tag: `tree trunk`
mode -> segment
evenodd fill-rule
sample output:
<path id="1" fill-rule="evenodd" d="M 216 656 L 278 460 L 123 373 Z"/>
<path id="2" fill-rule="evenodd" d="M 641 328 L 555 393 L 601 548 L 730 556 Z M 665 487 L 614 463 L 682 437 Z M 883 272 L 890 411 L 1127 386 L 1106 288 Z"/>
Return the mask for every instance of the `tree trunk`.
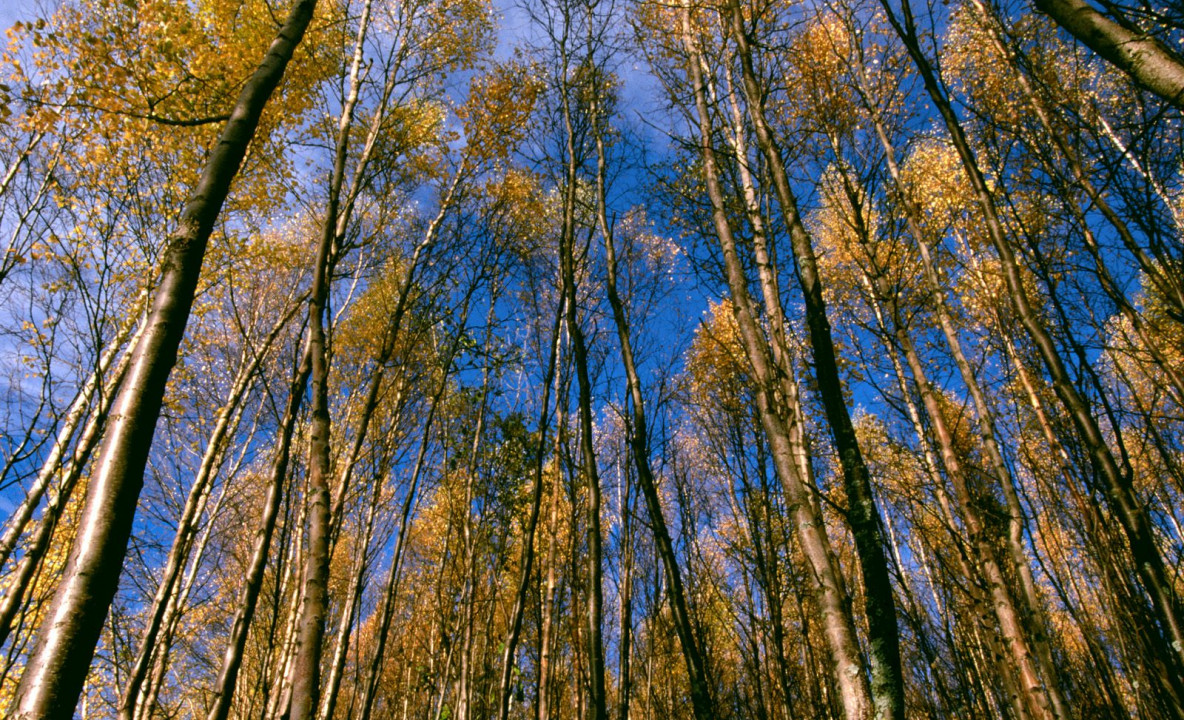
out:
<path id="1" fill-rule="evenodd" d="M 932 66 L 921 50 L 908 0 L 902 3 L 903 25 L 885 0 L 881 0 L 889 19 L 921 75 L 926 90 L 942 118 L 974 191 L 990 241 L 1000 261 L 1011 307 L 1027 332 L 1044 363 L 1053 387 L 1102 481 L 1105 496 L 1124 531 L 1139 579 L 1151 601 L 1153 610 L 1164 638 L 1165 686 L 1171 690 L 1178 713 L 1184 714 L 1184 685 L 1181 681 L 1184 655 L 1184 611 L 1168 577 L 1164 561 L 1156 545 L 1147 511 L 1132 484 L 1133 471 L 1128 463 L 1120 465 L 1110 448 L 1086 398 L 1074 383 L 1052 337 L 1042 324 L 1023 284 L 1019 263 L 1006 235 L 991 192 L 959 120 Z"/>
<path id="2" fill-rule="evenodd" d="M 904 716 L 904 686 L 894 599 L 886 554 L 882 525 L 868 473 L 844 397 L 819 273 L 811 239 L 802 223 L 797 204 L 779 148 L 765 115 L 764 94 L 755 72 L 750 45 L 740 5 L 733 1 L 730 8 L 733 36 L 737 45 L 749 115 L 761 153 L 768 164 L 775 192 L 787 225 L 804 302 L 818 389 L 842 468 L 848 506 L 846 517 L 851 528 L 859 559 L 864 592 L 864 609 L 867 617 L 873 712 L 876 717 L 898 719 Z"/>
<path id="3" fill-rule="evenodd" d="M 648 427 L 641 384 L 634 357 L 630 332 L 624 304 L 617 287 L 617 261 L 612 230 L 608 221 L 606 184 L 607 166 L 603 132 L 600 126 L 600 103 L 594 99 L 591 112 L 597 158 L 596 191 L 597 220 L 606 251 L 606 292 L 612 309 L 632 412 L 629 442 L 632 458 L 645 501 L 658 552 L 665 571 L 672 612 L 690 682 L 692 709 L 697 720 L 707 720 L 713 716 L 713 712 L 705 666 L 688 609 L 681 573 L 661 504 L 654 475 L 650 464 Z M 577 370 L 579 361 L 577 348 Z"/>
<path id="4" fill-rule="evenodd" d="M 619 503 L 621 515 L 620 532 L 620 544 L 621 548 L 619 592 L 619 623 L 617 720 L 629 720 L 633 680 L 632 676 L 633 596 L 634 552 L 632 536 L 633 530 L 631 519 L 632 511 L 630 500 L 630 482 L 626 476 L 623 481 L 619 494 Z"/>
<path id="5" fill-rule="evenodd" d="M 1037 9 L 1045 13 L 1064 29 L 1108 61 L 1129 75 L 1135 83 L 1153 92 L 1178 109 L 1184 110 L 1184 58 L 1154 37 L 1137 31 L 1108 17 L 1083 0 L 1032 0 Z"/>
<path id="6" fill-rule="evenodd" d="M 460 720 L 469 720 L 472 714 L 473 674 L 472 666 L 475 625 L 476 548 L 473 517 L 474 485 L 479 468 L 481 445 L 485 429 L 492 359 L 490 355 L 496 300 L 496 295 L 491 297 L 486 320 L 486 334 L 484 345 L 487 360 L 482 372 L 482 382 L 477 419 L 465 474 L 465 515 L 462 526 L 462 540 L 464 551 L 463 585 L 460 600 L 463 616 L 459 674 L 457 686 L 456 717 Z"/>
<path id="7" fill-rule="evenodd" d="M 566 295 L 566 326 L 571 340 L 578 385 L 578 399 L 581 470 L 588 493 L 586 513 L 588 549 L 587 570 L 588 595 L 587 600 L 587 649 L 588 653 L 590 720 L 608 720 L 605 686 L 605 670 L 603 636 L 602 539 L 600 516 L 601 506 L 601 489 L 592 433 L 591 383 L 586 342 L 578 317 L 578 287 L 576 281 L 575 245 L 576 161 L 569 92 L 570 88 L 565 86 L 563 101 L 567 143 L 567 167 L 565 179 L 562 236 L 560 249 L 562 270 Z"/>
<path id="8" fill-rule="evenodd" d="M 266 495 L 249 566 L 238 605 L 239 609 L 234 619 L 220 674 L 214 689 L 208 720 L 227 720 L 236 687 L 248 634 L 262 586 L 272 538 L 288 472 L 292 440 L 311 368 L 311 361 L 307 347 L 301 352 L 301 359 L 289 387 L 289 399 L 281 422 L 275 455 L 270 472 Z"/>
<path id="9" fill-rule="evenodd" d="M 871 231 L 864 216 L 860 193 L 847 171 L 840 166 L 839 175 L 851 214 L 846 220 L 863 252 L 863 263 L 871 269 L 860 269 L 876 315 L 880 319 L 886 314 L 893 326 L 895 340 L 906 360 L 938 446 L 942 462 L 957 497 L 979 575 L 988 588 L 995 617 L 1018 676 L 1018 688 L 1027 712 L 1039 720 L 1068 720 L 1056 677 L 1048 667 L 1041 668 L 1029 640 L 1025 619 L 1035 613 L 1023 602 L 1015 599 L 995 550 L 1001 538 L 992 537 L 987 520 L 982 517 L 979 499 L 962 464 L 952 431 L 946 423 L 945 414 L 910 335 L 902 323 L 903 315 L 898 305 L 894 288 L 890 287 L 883 268 L 878 267 Z M 993 423 L 989 430 L 990 447 L 985 454 L 994 461 L 994 470 L 1004 474 L 996 479 L 1010 489 L 1011 478 L 994 443 Z M 978 390 L 977 382 L 959 351 L 959 367 L 965 367 L 964 380 Z M 1011 524 L 1015 532 L 1014 543 L 1022 543 L 1022 518 Z M 1025 567 L 1028 563 L 1020 545 L 1020 561 Z M 832 148 L 838 153 L 838 139 L 831 137 Z M 1016 507 L 1013 518 L 1019 513 L 1018 500 L 1011 491 Z M 1022 573 L 1021 568 L 1013 567 L 1014 573 Z M 913 229 L 919 229 L 919 223 L 912 223 Z M 979 414 L 984 415 L 985 403 Z"/>
<path id="10" fill-rule="evenodd" d="M 16 713 L 21 720 L 70 716 L 74 711 L 110 605 L 114 597 L 143 481 L 145 468 L 166 385 L 189 316 L 209 236 L 257 126 L 264 106 L 281 80 L 288 62 L 312 18 L 316 0 L 298 0 L 260 66 L 246 83 L 182 215 L 179 229 L 168 238 L 160 281 L 143 337 L 135 348 L 128 382 L 119 395 L 113 412 L 114 418 L 90 487 L 78 535 L 65 572 L 17 690 Z"/>
<path id="11" fill-rule="evenodd" d="M 682 22 L 683 39 L 689 56 L 689 68 L 696 105 L 703 172 L 712 209 L 713 224 L 723 251 L 733 311 L 756 382 L 756 396 L 761 424 L 767 437 L 777 473 L 783 483 L 804 551 L 817 583 L 816 591 L 832 661 L 832 675 L 838 688 L 845 715 L 850 720 L 864 720 L 872 715 L 871 698 L 850 606 L 850 600 L 822 521 L 819 517 L 797 460 L 798 456 L 783 419 L 786 413 L 778 400 L 775 376 L 764 339 L 752 313 L 752 303 L 725 205 L 724 195 L 719 179 L 702 67 L 702 56 L 692 36 L 689 8 L 684 3 Z"/>
<path id="12" fill-rule="evenodd" d="M 547 536 L 547 548 L 545 560 L 547 575 L 541 598 L 540 643 L 536 708 L 536 720 L 551 720 L 551 683 L 554 673 L 552 654 L 555 642 L 554 631 L 557 597 L 557 579 L 556 552 L 562 479 L 560 460 L 560 450 L 565 441 L 565 421 L 562 410 L 563 399 L 568 395 L 562 387 L 555 389 L 556 414 L 557 418 L 553 455 L 556 465 L 556 472 L 552 481 Z M 562 338 L 556 338 L 555 346 L 557 355 Z M 560 378 L 556 372 L 555 384 L 560 385 Z"/>

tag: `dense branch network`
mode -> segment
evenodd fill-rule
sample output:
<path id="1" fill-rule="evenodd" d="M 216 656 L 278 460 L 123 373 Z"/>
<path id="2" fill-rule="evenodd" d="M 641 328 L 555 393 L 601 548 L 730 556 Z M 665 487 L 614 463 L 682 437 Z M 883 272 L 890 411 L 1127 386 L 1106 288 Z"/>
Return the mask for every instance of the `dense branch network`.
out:
<path id="1" fill-rule="evenodd" d="M 1184 18 L 1173 3 L 1076 0 L 523 0 L 291 0 L 282 13 L 266 1 L 63 0 L 49 16 L 17 22 L 0 57 L 0 370 L 0 715 L 24 720 L 77 717 L 303 720 L 563 720 L 1184 717 Z"/>

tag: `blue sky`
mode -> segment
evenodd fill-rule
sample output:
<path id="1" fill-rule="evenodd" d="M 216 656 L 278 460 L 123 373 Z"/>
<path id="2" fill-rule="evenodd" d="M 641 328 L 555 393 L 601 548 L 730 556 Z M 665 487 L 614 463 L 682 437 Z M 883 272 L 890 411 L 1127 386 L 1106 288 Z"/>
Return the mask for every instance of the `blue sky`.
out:
<path id="1" fill-rule="evenodd" d="M 0 2 L 0 27 L 6 29 L 12 26 L 18 20 L 25 19 L 38 14 L 31 9 L 35 6 L 27 0 L 4 0 L 4 2 Z"/>

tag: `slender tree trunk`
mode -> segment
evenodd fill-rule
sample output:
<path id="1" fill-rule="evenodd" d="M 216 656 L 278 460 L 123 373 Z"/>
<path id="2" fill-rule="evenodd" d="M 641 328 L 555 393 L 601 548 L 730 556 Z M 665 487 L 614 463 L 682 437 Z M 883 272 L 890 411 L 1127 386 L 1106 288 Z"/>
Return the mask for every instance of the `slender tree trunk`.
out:
<path id="1" fill-rule="evenodd" d="M 360 553 L 355 559 L 355 568 L 336 638 L 333 659 L 318 720 L 332 720 L 345 670 L 354 622 L 360 607 L 365 575 L 369 567 L 368 553 L 376 514 L 387 469 L 385 465 L 372 477 L 372 495 L 367 510 Z M 382 370 L 393 351 L 388 351 L 385 346 L 376 363 L 371 385 L 363 408 L 356 440 L 346 465 L 343 469 L 341 483 L 343 487 L 348 484 L 365 435 L 374 411 L 378 403 L 378 388 L 384 374 Z M 400 377 L 394 399 L 390 406 L 396 416 L 405 407 L 404 377 Z M 342 511 L 342 501 L 336 501 L 334 512 L 334 526 L 340 527 Z M 388 347 L 393 347 L 393 343 L 388 343 Z"/>
<path id="2" fill-rule="evenodd" d="M 271 688 L 282 683 L 272 677 L 273 673 L 282 671 L 289 645 L 294 614 L 290 611 L 284 617 L 284 599 L 295 591 L 291 590 L 299 580 L 295 575 L 300 571 L 304 543 L 293 542 L 293 538 L 302 534 L 307 506 L 303 501 L 301 493 L 290 491 L 283 494 L 286 504 L 282 511 L 279 541 L 276 545 L 274 578 L 267 606 L 267 623 L 260 633 L 263 637 L 264 649 L 257 664 L 258 671 L 246 705 L 249 717 L 269 718 L 274 701 Z M 307 382 L 311 365 L 305 353 L 303 381 Z M 284 632 L 279 631 L 283 622 Z"/>
<path id="3" fill-rule="evenodd" d="M 360 542 L 358 544 L 350 577 L 347 595 L 342 605 L 328 677 L 317 720 L 332 720 L 344 672 L 355 620 L 361 600 L 362 591 L 368 568 L 369 545 L 371 540 L 374 521 L 381 491 L 383 473 L 379 472 L 372 478 L 373 493 L 367 508 Z"/>
<path id="4" fill-rule="evenodd" d="M 629 443 L 632 458 L 645 501 L 658 552 L 665 571 L 672 611 L 690 681 L 692 708 L 697 720 L 706 720 L 713 715 L 705 664 L 696 639 L 677 558 L 664 515 L 650 461 L 648 427 L 640 378 L 636 365 L 625 307 L 617 287 L 617 261 L 612 230 L 607 218 L 607 195 L 606 188 L 607 162 L 598 100 L 593 100 L 592 123 L 597 156 L 596 197 L 597 220 L 606 250 L 606 292 L 612 309 L 632 410 Z M 579 361 L 577 348 L 577 371 Z"/>
<path id="5" fill-rule="evenodd" d="M 1169 379 L 1177 403 L 1184 402 L 1184 381 L 1178 369 L 1167 360 L 1158 344 L 1146 333 L 1140 316 L 1131 305 L 1109 271 L 1077 195 L 1079 188 L 1111 226 L 1149 281 L 1159 292 L 1175 316 L 1184 318 L 1184 279 L 1171 271 L 1172 261 L 1159 255 L 1157 263 L 1138 243 L 1128 225 L 1114 209 L 1105 195 L 1099 191 L 1087 172 L 1085 163 L 1075 147 L 1055 125 L 1055 115 L 1046 99 L 1023 69 L 1015 48 L 1009 41 L 1001 19 L 992 7 L 982 0 L 973 0 L 973 4 L 994 47 L 1012 65 L 1012 74 L 1019 85 L 1027 105 L 1052 143 L 1066 162 L 1072 177 L 1072 182 L 1060 180 L 1058 169 L 1050 162 L 1045 163 L 1049 173 L 1060 185 L 1060 194 L 1082 230 L 1082 238 L 1095 266 L 1095 271 L 1103 290 L 1128 322 L 1156 363 Z M 1042 155 L 1042 141 L 1025 134 L 1024 140 L 1038 157 Z M 1172 203 L 1157 186 L 1156 191 L 1170 209 Z M 1147 177 L 1151 185 L 1158 185 L 1154 179 Z"/>
<path id="6" fill-rule="evenodd" d="M 787 431 L 777 392 L 774 388 L 778 385 L 765 342 L 752 312 L 753 305 L 737 250 L 720 181 L 707 102 L 701 54 L 691 32 L 690 9 L 683 3 L 682 32 L 689 58 L 689 71 L 696 104 L 701 156 L 714 227 L 723 251 L 733 311 L 756 382 L 756 396 L 761 424 L 767 437 L 777 473 L 783 483 L 802 545 L 817 584 L 816 591 L 832 662 L 832 672 L 846 717 L 850 720 L 864 720 L 872 715 L 871 698 L 846 588 L 822 521 L 810 496 L 797 459 L 799 455 Z"/>
<path id="7" fill-rule="evenodd" d="M 38 216 L 44 200 L 49 192 L 57 186 L 56 171 L 62 160 L 64 148 L 70 145 L 72 138 L 62 135 L 62 140 L 55 144 L 48 160 L 40 170 L 41 179 L 36 190 L 20 211 L 15 222 L 8 223 L 5 230 L 9 237 L 7 247 L 0 253 L 0 288 L 4 285 L 13 271 L 20 263 L 17 258 L 23 258 L 22 251 L 17 246 L 17 241 L 32 219 Z M 0 184 L 0 199 L 7 193 L 21 166 L 28 159 L 49 129 L 43 125 L 34 135 L 24 151 L 14 159 Z M 76 93 L 70 92 L 64 102 L 71 102 Z M 0 474 L 0 479 L 5 478 L 10 467 L 6 467 L 4 472 Z"/>
<path id="8" fill-rule="evenodd" d="M 570 596 L 569 616 L 565 618 L 571 657 L 570 685 L 574 686 L 575 704 L 575 717 L 579 720 L 589 720 L 590 697 L 588 675 L 586 666 L 588 646 L 584 633 L 585 627 L 584 607 L 580 602 L 586 577 L 580 571 L 579 557 L 580 553 L 580 511 L 577 485 L 574 479 L 578 473 L 578 467 L 572 458 L 569 471 L 573 481 L 568 488 L 568 498 L 570 508 L 568 542 L 566 563 L 569 578 Z"/>
<path id="9" fill-rule="evenodd" d="M 231 627 L 230 638 L 210 705 L 208 720 L 227 720 L 237 683 L 247 638 L 263 583 L 264 575 L 286 480 L 291 453 L 291 445 L 311 368 L 311 361 L 307 347 L 301 353 L 301 359 L 289 387 L 289 398 L 280 426 L 276 450 L 269 476 L 267 490 L 250 562 L 241 593 L 237 612 Z"/>
<path id="10" fill-rule="evenodd" d="M 511 684 L 513 671 L 516 665 L 516 655 L 528 598 L 534 558 L 534 543 L 544 486 L 545 448 L 550 411 L 550 393 L 557 371 L 561 324 L 564 316 L 564 307 L 567 301 L 567 293 L 562 291 L 551 331 L 551 341 L 543 386 L 544 390 L 538 423 L 539 445 L 535 460 L 530 508 L 522 539 L 523 546 L 515 598 L 508 625 L 506 638 L 503 644 L 501 671 L 498 692 L 498 720 L 507 720 L 509 713 L 512 689 Z"/>
<path id="11" fill-rule="evenodd" d="M 902 313 L 882 268 L 878 268 L 870 229 L 864 216 L 860 193 L 845 170 L 840 169 L 839 173 L 852 216 L 846 219 L 861 248 L 865 264 L 872 267 L 861 271 L 877 316 L 882 317 L 881 307 L 885 308 L 894 328 L 894 338 L 906 360 L 938 446 L 943 466 L 954 488 L 979 573 L 987 585 L 994 614 L 1013 663 L 1023 704 L 1030 715 L 1040 720 L 1067 720 L 1057 678 L 1047 667 L 1041 668 L 1028 637 L 1025 620 L 1033 610 L 1016 601 L 994 548 L 1001 538 L 991 537 L 987 521 L 981 516 L 980 504 L 957 451 L 953 433 L 947 425 L 944 412 L 907 329 L 902 324 Z M 1006 474 L 998 480 L 1010 486 L 1011 478 L 1005 466 L 996 468 Z M 837 142 L 832 136 L 831 142 L 837 153 Z M 1028 562 L 1020 551 L 1023 564 Z"/>
<path id="12" fill-rule="evenodd" d="M 605 670 L 603 636 L 602 537 L 600 517 L 601 505 L 601 489 L 592 433 L 591 383 L 586 342 L 578 317 L 575 247 L 576 240 L 575 211 L 577 171 L 569 93 L 571 88 L 565 88 L 563 100 L 568 154 L 564 193 L 563 225 L 560 251 L 566 296 L 566 324 L 571 341 L 578 384 L 578 399 L 581 470 L 588 493 L 586 518 L 588 547 L 587 570 L 588 595 L 587 600 L 587 647 L 589 667 L 589 700 L 592 720 L 608 720 L 605 686 Z"/>
<path id="13" fill-rule="evenodd" d="M 474 484 L 479 468 L 480 450 L 485 428 L 492 359 L 488 353 L 491 346 L 496 296 L 492 296 L 486 320 L 486 335 L 484 343 L 487 360 L 482 373 L 482 382 L 477 419 L 466 470 L 464 516 L 462 528 L 462 541 L 464 549 L 463 585 L 460 599 L 463 614 L 460 662 L 457 691 L 456 716 L 461 720 L 468 720 L 472 714 L 473 674 L 472 670 L 475 623 L 476 548 L 472 512 L 474 497 Z"/>
<path id="14" fill-rule="evenodd" d="M 754 579 L 764 597 L 764 605 L 768 616 L 765 620 L 769 637 L 766 641 L 766 654 L 772 653 L 775 667 L 769 670 L 775 676 L 780 696 L 781 716 L 786 720 L 794 719 L 792 684 L 785 652 L 784 621 L 781 586 L 777 565 L 772 525 L 769 519 L 772 509 L 766 483 L 761 479 L 761 494 L 757 496 L 746 465 L 742 461 L 738 466 L 738 476 L 742 487 L 743 499 L 737 495 L 734 484 L 730 494 L 735 516 L 744 518 L 747 543 L 751 548 Z M 748 603 L 754 604 L 753 593 L 748 591 Z M 754 649 L 754 664 L 759 668 L 759 661 Z M 739 448 L 738 456 L 743 456 L 744 448 Z M 764 463 L 758 458 L 759 466 Z"/>
<path id="15" fill-rule="evenodd" d="M 308 501 L 308 483 L 306 474 L 305 481 L 296 496 L 300 506 L 297 521 L 293 523 L 287 536 L 290 558 L 287 563 L 281 584 L 284 591 L 276 594 L 271 616 L 277 619 L 283 617 L 283 631 L 275 636 L 278 640 L 275 646 L 274 662 L 270 653 L 265 661 L 271 661 L 274 677 L 266 694 L 267 700 L 264 704 L 262 720 L 278 720 L 286 716 L 290 709 L 294 662 L 298 648 L 298 636 L 302 615 L 301 611 L 304 592 L 304 575 L 307 565 L 308 544 L 302 541 L 312 504 Z M 286 607 L 281 602 L 287 597 Z M 275 632 L 274 623 L 270 631 Z"/>
<path id="16" fill-rule="evenodd" d="M 9 189 L 20 168 L 31 156 L 48 132 L 48 128 L 43 127 L 33 132 L 25 146 L 10 162 L 3 176 L 0 180 L 0 197 L 4 196 Z M 3 275 L 0 275 L 0 282 L 3 282 Z"/>
<path id="17" fill-rule="evenodd" d="M 169 655 L 173 652 L 173 639 L 187 603 L 214 527 L 227 494 L 225 484 L 210 510 L 204 531 L 200 533 L 194 528 L 195 541 L 191 540 L 192 549 L 188 553 L 188 572 L 174 581 L 174 589 L 165 600 L 161 615 L 160 628 L 157 632 L 154 653 L 148 657 L 148 663 L 131 716 L 134 720 L 148 720 L 152 717 L 162 685 L 168 672 Z M 230 479 L 235 476 L 242 463 L 238 463 L 227 476 L 227 485 Z M 208 495 L 197 513 L 204 516 Z M 254 428 L 244 444 L 250 445 L 253 435 Z M 233 420 L 232 424 L 237 425 L 241 418 Z"/>
<path id="18" fill-rule="evenodd" d="M 940 328 L 974 404 L 978 431 L 988 472 L 999 483 L 1008 511 L 1008 531 L 1003 539 L 1012 567 L 1018 578 L 1020 591 L 1015 600 L 1019 607 L 1020 619 L 1028 629 L 1036 663 L 1047 684 L 1047 699 L 1050 711 L 1060 718 L 1068 717 L 1066 702 L 1060 689 L 1059 675 L 1052 661 L 1045 637 L 1043 603 L 1037 590 L 1024 544 L 1025 516 L 1015 489 L 1015 480 L 1001 452 L 994 415 L 973 369 L 965 354 L 946 299 L 945 282 L 940 278 L 922 228 L 922 211 L 911 200 L 902 184 L 901 173 L 895 158 L 895 149 L 879 116 L 879 109 L 873 105 L 866 93 L 866 82 L 860 71 L 858 88 L 885 156 L 886 164 L 904 210 L 906 224 L 915 238 L 927 287 L 931 294 Z M 902 316 L 893 299 L 880 290 L 882 301 L 890 306 L 890 315 L 897 320 Z M 912 346 L 905 338 L 900 347 Z M 897 325 L 897 334 L 907 332 Z M 864 254 L 871 258 L 870 250 Z M 1029 691 L 1035 687 L 1028 683 Z"/>
<path id="19" fill-rule="evenodd" d="M 618 687 L 617 710 L 617 720 L 629 720 L 632 689 L 633 581 L 634 573 L 632 511 L 630 493 L 630 480 L 625 472 L 621 474 L 626 476 L 621 478 L 618 499 L 621 516 L 620 529 L 620 542 L 619 621 L 618 665 L 617 680 Z"/>
<path id="20" fill-rule="evenodd" d="M 188 570 L 180 581 L 178 589 L 171 596 L 165 610 L 157 643 L 157 651 L 152 659 L 151 674 L 141 692 L 141 697 L 137 702 L 134 717 L 138 720 L 152 720 L 159 694 L 164 684 L 168 671 L 172 643 L 194 586 L 216 524 L 213 519 L 218 518 L 222 507 L 228 498 L 229 480 L 236 477 L 246 458 L 259 423 L 257 418 L 243 444 L 243 451 L 234 465 L 226 475 L 227 481 L 209 513 L 210 521 L 206 523 L 190 555 Z"/>
<path id="21" fill-rule="evenodd" d="M 806 311 L 806 318 L 819 392 L 842 468 L 848 503 L 847 519 L 851 528 L 860 562 L 864 593 L 864 609 L 867 616 L 873 714 L 879 718 L 902 718 L 904 714 L 904 685 L 894 599 L 885 551 L 882 525 L 868 473 L 843 394 L 831 331 L 812 242 L 801 220 L 798 207 L 778 145 L 765 116 L 764 94 L 755 72 L 749 40 L 740 5 L 732 1 L 730 8 L 733 36 L 737 45 L 749 115 L 760 151 L 768 164 L 777 198 L 787 225 Z"/>
<path id="22" fill-rule="evenodd" d="M 552 653 L 555 642 L 554 629 L 557 598 L 557 579 L 556 552 L 562 479 L 562 472 L 560 464 L 561 448 L 565 441 L 565 421 L 562 409 L 563 400 L 568 394 L 560 386 L 555 389 L 556 415 L 556 429 L 553 454 L 556 470 L 552 481 L 547 536 L 547 548 L 545 562 L 547 577 L 543 590 L 541 614 L 539 674 L 536 705 L 537 704 L 536 720 L 551 720 L 551 710 L 552 680 L 554 676 Z M 556 338 L 556 353 L 561 345 L 561 338 Z M 557 386 L 562 384 L 557 373 L 554 381 Z"/>
<path id="23" fill-rule="evenodd" d="M 996 539 L 989 537 L 986 521 L 980 516 L 979 501 L 974 495 L 955 447 L 953 435 L 946 423 L 943 411 L 914 346 L 906 331 L 898 327 L 896 337 L 913 376 L 915 385 L 930 422 L 930 427 L 940 449 L 943 466 L 954 487 L 979 572 L 989 591 L 992 609 L 1011 659 L 1011 671 L 1018 673 L 1017 684 L 1026 713 L 1031 717 L 1041 719 L 1055 718 L 1065 720 L 1056 676 L 1044 678 L 1027 634 L 1021 614 L 995 552 Z M 900 316 L 890 305 L 889 314 Z"/>
<path id="24" fill-rule="evenodd" d="M 110 605 L 114 597 L 144 477 L 145 468 L 166 385 L 188 319 L 209 236 L 257 126 L 264 106 L 283 76 L 285 68 L 311 20 L 317 0 L 298 0 L 258 69 L 246 83 L 182 215 L 179 229 L 168 238 L 160 281 L 144 334 L 134 350 L 128 383 L 119 394 L 113 412 L 114 418 L 89 489 L 76 543 L 17 690 L 15 708 L 20 719 L 69 717 L 75 709 Z"/>
<path id="25" fill-rule="evenodd" d="M 765 221 L 750 168 L 741 106 L 734 90 L 731 69 L 723 68 L 723 92 L 727 99 L 732 121 L 727 137 L 735 158 L 745 209 L 752 232 L 753 249 L 764 307 L 776 309 L 768 314 L 771 364 L 776 368 L 788 413 L 786 420 L 787 430 L 796 458 L 800 476 L 813 484 L 813 471 L 805 428 L 800 389 L 795 378 L 785 318 L 781 310 L 781 293 L 772 246 L 768 241 Z M 775 568 L 758 561 L 760 579 L 768 595 L 774 647 L 778 662 L 780 683 L 786 715 L 790 714 L 790 694 L 784 647 L 784 631 L 780 601 L 780 585 Z M 762 554 L 759 539 L 755 543 L 758 555 Z M 769 500 L 767 492 L 762 496 L 767 508 Z M 772 538 L 769 537 L 769 554 L 773 552 Z"/>
<path id="26" fill-rule="evenodd" d="M 308 472 L 308 547 L 306 552 L 296 650 L 291 673 L 292 682 L 290 711 L 286 715 L 293 720 L 311 720 L 319 704 L 321 653 L 328 600 L 330 513 L 329 481 L 330 471 L 329 444 L 330 422 L 328 403 L 329 362 L 324 317 L 329 285 L 329 242 L 324 242 L 318 255 L 317 270 L 318 281 L 314 281 L 313 298 L 309 311 L 312 398 Z"/>
<path id="27" fill-rule="evenodd" d="M 1156 545 L 1147 511 L 1133 486 L 1133 471 L 1128 462 L 1120 465 L 1110 448 L 1086 398 L 1073 381 L 1051 335 L 1043 325 L 1023 284 L 1019 263 L 1007 237 L 992 194 L 958 118 L 932 66 L 921 50 L 908 0 L 902 3 L 903 25 L 886 1 L 882 0 L 888 18 L 921 75 L 927 92 L 942 118 L 974 191 L 990 241 L 1000 261 L 1011 307 L 1041 356 L 1053 387 L 1104 485 L 1104 494 L 1123 530 L 1142 586 L 1150 597 L 1154 614 L 1164 637 L 1162 659 L 1167 664 L 1163 671 L 1165 687 L 1172 692 L 1176 713 L 1184 715 L 1184 672 L 1180 671 L 1184 654 L 1184 611 L 1168 577 L 1164 561 Z"/>
<path id="28" fill-rule="evenodd" d="M 918 678 L 919 682 L 930 684 L 923 692 L 929 716 L 934 717 L 950 716 L 951 710 L 954 706 L 944 673 L 938 672 L 939 656 L 928 635 L 928 631 L 923 620 L 927 612 L 919 604 L 912 586 L 910 576 L 902 559 L 897 531 L 895 531 L 891 513 L 884 516 L 886 531 L 895 566 L 902 577 L 901 590 L 906 609 L 905 615 L 911 619 L 919 650 L 929 669 L 929 673 L 924 673 Z M 936 692 L 937 700 L 933 697 Z"/>
<path id="29" fill-rule="evenodd" d="M 1117 234 L 1118 238 L 1150 282 L 1159 292 L 1177 318 L 1184 317 L 1184 278 L 1171 271 L 1172 263 L 1159 256 L 1153 258 L 1137 241 L 1128 224 L 1114 208 L 1106 194 L 1099 190 L 1088 171 L 1088 159 L 1083 157 L 1066 133 L 1058 129 L 1057 116 L 1047 96 L 1023 68 L 1019 55 L 1020 51 L 1005 33 L 1003 22 L 993 7 L 980 0 L 975 0 L 974 5 L 988 31 L 988 36 L 999 53 L 1009 61 L 1013 68 L 1013 76 L 1019 85 L 1028 107 L 1067 164 L 1073 180 L 1070 193 L 1065 196 L 1075 201 L 1075 194 L 1078 189 L 1086 195 L 1091 206 L 1097 210 Z M 1120 152 L 1155 190 L 1162 202 L 1170 208 L 1171 202 L 1159 182 L 1147 172 L 1121 143 L 1116 143 Z M 1103 116 L 1100 121 L 1108 138 L 1117 140 Z M 1088 224 L 1081 222 L 1081 228 L 1088 229 Z"/>
<path id="30" fill-rule="evenodd" d="M 396 537 L 396 546 L 383 588 L 383 593 L 378 611 L 379 625 L 376 636 L 377 643 L 362 683 L 363 693 L 361 711 L 358 716 L 362 720 L 369 720 L 377 694 L 391 625 L 394 616 L 397 591 L 401 568 L 401 562 L 405 548 L 407 527 L 415 504 L 419 486 L 425 465 L 430 437 L 429 431 L 440 396 L 439 391 L 433 399 L 406 495 L 401 509 L 399 526 Z"/>

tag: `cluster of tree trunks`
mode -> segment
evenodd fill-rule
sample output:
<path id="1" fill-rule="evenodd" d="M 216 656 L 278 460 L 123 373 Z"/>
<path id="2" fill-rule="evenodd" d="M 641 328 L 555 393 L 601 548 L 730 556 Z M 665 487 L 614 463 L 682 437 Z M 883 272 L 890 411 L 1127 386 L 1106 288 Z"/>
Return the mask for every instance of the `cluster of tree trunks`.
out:
<path id="1" fill-rule="evenodd" d="M 11 509 L 0 537 L 0 710 L 22 720 L 95 715 L 320 720 L 339 718 L 837 718 L 975 717 L 1058 720 L 1085 715 L 1184 718 L 1184 270 L 1184 17 L 1170 4 L 1032 0 L 1032 7 L 989 0 L 681 3 L 539 0 L 522 8 L 524 43 L 512 57 L 496 53 L 493 8 L 480 0 L 293 2 L 282 19 L 261 4 L 103 8 L 99 0 L 70 0 L 52 17 L 14 27 L 5 66 L 0 227 L 11 239 L 0 261 L 0 343 L 14 398 L 6 404 L 0 497 Z M 627 88 L 643 81 L 652 92 L 644 105 Z"/>

